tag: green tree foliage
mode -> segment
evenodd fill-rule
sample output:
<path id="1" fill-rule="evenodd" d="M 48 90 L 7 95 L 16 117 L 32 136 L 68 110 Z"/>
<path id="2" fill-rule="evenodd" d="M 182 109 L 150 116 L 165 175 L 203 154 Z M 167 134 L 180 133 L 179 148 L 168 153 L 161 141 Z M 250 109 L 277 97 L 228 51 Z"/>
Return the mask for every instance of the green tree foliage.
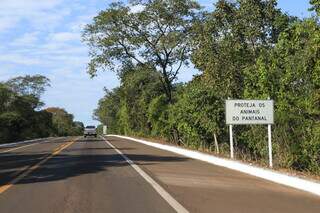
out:
<path id="1" fill-rule="evenodd" d="M 199 5 L 193 0 L 137 0 L 132 3 L 141 7 L 141 11 L 132 11 L 129 5 L 125 5 L 120 2 L 110 4 L 109 8 L 102 12 L 94 18 L 93 23 L 88 25 L 85 29 L 83 36 L 84 41 L 89 45 L 90 49 L 91 61 L 89 64 L 89 73 L 94 76 L 99 68 L 114 68 L 119 66 L 128 64 L 143 65 L 149 65 L 155 67 L 161 75 L 161 81 L 169 102 L 171 102 L 172 96 L 172 86 L 183 64 L 187 64 L 190 53 L 190 31 L 192 24 L 200 9 Z"/>
<path id="2" fill-rule="evenodd" d="M 42 94 L 49 85 L 49 79 L 43 76 L 37 75 L 35 76 L 23 76 L 14 78 L 0 84 L 0 143 L 12 142 L 14 141 L 52 136 L 63 135 L 56 131 L 53 114 L 45 110 L 38 109 L 44 104 L 39 100 Z M 82 126 L 73 127 L 73 131 L 67 134 L 81 134 L 82 130 Z"/>
<path id="3" fill-rule="evenodd" d="M 246 82 L 245 93 L 246 97 L 251 98 L 259 97 L 260 98 L 272 97 L 275 101 L 276 112 L 275 139 L 277 150 L 276 154 L 282 159 L 281 163 L 286 164 L 283 166 L 293 167 L 297 169 L 315 171 L 319 172 L 320 156 L 319 128 L 320 116 L 320 28 L 316 21 L 312 19 L 308 19 L 303 21 L 297 22 L 287 29 L 283 31 L 274 49 L 261 55 L 256 65 L 246 71 Z M 285 153 L 290 153 L 290 155 L 285 157 Z M 258 130 L 257 134 L 261 134 Z"/>
<path id="4" fill-rule="evenodd" d="M 74 122 L 73 119 L 73 115 L 68 113 L 66 110 L 59 108 L 55 107 L 51 107 L 44 110 L 52 114 L 52 122 L 54 135 L 60 136 L 81 135 L 83 132 L 83 124 L 79 122 Z"/>
<path id="5" fill-rule="evenodd" d="M 147 67 L 139 67 L 139 66 L 135 68 L 128 71 L 122 79 L 122 85 L 121 90 L 124 102 L 123 104 L 126 108 L 127 115 L 129 123 L 128 125 L 130 129 L 134 132 L 141 132 L 141 134 L 149 134 L 151 130 L 151 124 L 148 120 L 147 111 L 148 113 L 148 106 L 152 99 L 156 97 L 160 94 L 163 94 L 161 86 L 160 77 L 159 73 L 154 70 Z"/>
<path id="6" fill-rule="evenodd" d="M 50 120 L 51 118 L 49 114 L 43 111 L 36 111 L 36 108 L 42 105 L 39 98 L 40 97 L 40 93 L 44 91 L 46 86 L 48 86 L 48 82 L 38 81 L 42 76 L 37 76 L 34 78 L 30 76 L 20 77 L 12 79 L 4 83 L 0 83 L 0 139 L 1 143 L 15 141 L 23 139 L 28 139 L 36 137 L 41 137 L 49 132 L 50 127 Z M 44 124 L 46 128 L 41 128 Z M 49 123 L 47 126 L 46 123 Z"/>
<path id="7" fill-rule="evenodd" d="M 192 61 L 198 69 L 204 72 L 205 79 L 224 97 L 241 98 L 243 85 L 243 70 L 247 67 L 252 65 L 258 57 L 261 51 L 274 45 L 280 32 L 288 26 L 290 18 L 283 14 L 277 9 L 275 0 L 270 1 L 242 0 L 233 1 L 219 0 L 216 4 L 216 9 L 211 13 L 207 14 L 204 21 L 194 26 L 195 37 L 194 38 L 195 50 L 192 55 Z"/>
<path id="8" fill-rule="evenodd" d="M 215 91 L 211 88 L 202 83 L 202 78 L 195 78 L 194 80 L 186 85 L 183 92 L 178 96 L 178 100 L 170 110 L 171 117 L 170 121 L 174 123 L 177 129 L 183 143 L 196 148 L 200 146 L 215 146 L 216 152 L 219 152 L 218 139 L 224 125 L 224 109 L 223 107 L 224 101 L 221 97 L 217 97 Z"/>
<path id="9" fill-rule="evenodd" d="M 40 99 L 41 95 L 45 92 L 45 88 L 50 86 L 50 81 L 47 77 L 40 75 L 35 75 L 33 76 L 28 75 L 24 76 L 21 76 L 13 78 L 7 81 L 6 83 L 11 90 L 16 93 L 20 95 L 27 96 L 31 96 Z M 39 101 L 38 103 L 39 107 L 43 105 L 43 103 Z"/>
<path id="10" fill-rule="evenodd" d="M 192 62 L 201 73 L 186 84 L 178 84 L 171 82 L 171 96 L 169 104 L 167 91 L 163 86 L 164 74 L 161 69 L 161 60 L 157 60 L 157 51 L 164 51 L 171 42 L 170 37 L 162 35 L 168 43 L 162 44 L 161 38 L 158 43 L 164 46 L 154 48 L 145 40 L 157 38 L 157 21 L 170 17 L 170 10 L 163 12 L 170 4 L 175 5 L 174 11 L 189 10 L 184 4 L 190 1 L 147 1 L 142 12 L 134 13 L 124 4 L 115 4 L 95 18 L 94 24 L 88 26 L 87 32 L 96 51 L 90 66 L 97 67 L 115 62 L 120 63 L 120 72 L 121 86 L 111 91 L 107 91 L 106 95 L 100 102 L 95 114 L 98 119 L 109 126 L 114 133 L 134 135 L 142 135 L 165 138 L 176 143 L 195 148 L 215 148 L 216 152 L 224 153 L 228 152 L 228 131 L 225 122 L 224 102 L 227 98 L 252 99 L 273 99 L 275 104 L 275 125 L 273 125 L 273 150 L 275 166 L 320 174 L 320 55 L 319 0 L 311 0 L 312 9 L 318 14 L 314 17 L 302 20 L 290 16 L 277 9 L 277 0 L 218 0 L 215 5 L 215 9 L 211 12 L 181 17 L 188 23 L 188 31 L 179 31 L 177 35 L 186 34 L 184 45 L 192 45 L 188 49 Z M 265 126 L 239 126 L 234 127 L 234 139 L 237 158 L 246 158 L 267 163 L 267 130 Z M 121 44 L 115 44 L 118 39 L 128 45 L 127 52 Z M 155 17 L 153 21 L 148 21 L 150 17 Z M 170 64 L 174 67 L 178 60 Z M 109 29 L 116 26 L 117 31 Z M 142 22 L 137 24 L 137 20 Z"/>
<path id="11" fill-rule="evenodd" d="M 121 87 L 112 91 L 106 91 L 105 97 L 99 101 L 98 107 L 95 111 L 95 117 L 103 123 L 108 125 L 109 131 L 122 133 L 123 134 L 128 134 L 132 133 L 137 134 L 149 134 L 151 131 L 151 123 L 148 119 L 148 106 L 151 101 L 160 94 L 163 94 L 159 73 L 147 66 L 137 66 L 135 67 L 127 67 L 122 73 Z"/>
<path id="12" fill-rule="evenodd" d="M 149 103 L 148 110 L 148 121 L 151 125 L 151 135 L 153 136 L 157 136 L 166 137 L 170 136 L 170 132 L 173 128 L 172 129 L 169 125 L 169 114 L 168 110 L 169 108 L 165 95 L 161 95 L 157 97 L 156 97 Z"/>
<path id="13" fill-rule="evenodd" d="M 319 17 L 320 13 L 320 0 L 310 0 L 310 4 L 313 6 L 309 9 L 315 11 Z"/>
<path id="14" fill-rule="evenodd" d="M 108 127 L 109 132 L 114 133 L 119 133 L 118 117 L 117 116 L 119 110 L 120 104 L 120 97 L 121 99 L 119 87 L 111 91 L 107 90 L 105 90 L 105 96 L 101 99 L 99 100 L 98 107 L 94 112 L 94 118 L 102 123 L 107 125 Z"/>

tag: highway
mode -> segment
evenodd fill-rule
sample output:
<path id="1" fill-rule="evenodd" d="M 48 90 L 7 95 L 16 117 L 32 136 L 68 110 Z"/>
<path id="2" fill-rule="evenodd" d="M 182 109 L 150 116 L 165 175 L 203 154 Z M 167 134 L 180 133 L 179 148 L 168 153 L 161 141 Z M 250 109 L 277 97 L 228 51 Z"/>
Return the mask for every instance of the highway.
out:
<path id="1" fill-rule="evenodd" d="M 274 183 L 242 173 L 188 158 L 166 151 L 158 149 L 128 140 L 115 137 L 97 138 L 67 137 L 63 138 L 51 139 L 45 143 L 35 143 L 7 148 L 0 148 L 0 213 L 7 213 L 104 213 L 108 212 L 133 213 L 147 213 L 160 212 L 164 213 L 177 212 L 207 212 L 254 213 L 259 212 L 320 213 L 320 197 L 312 194 Z"/>

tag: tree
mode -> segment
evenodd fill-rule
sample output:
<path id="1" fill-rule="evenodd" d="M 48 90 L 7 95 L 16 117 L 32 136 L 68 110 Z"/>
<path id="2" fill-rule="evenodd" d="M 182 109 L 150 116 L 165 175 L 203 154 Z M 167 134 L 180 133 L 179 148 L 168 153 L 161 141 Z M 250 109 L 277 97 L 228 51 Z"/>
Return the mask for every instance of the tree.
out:
<path id="1" fill-rule="evenodd" d="M 39 137 L 44 137 L 49 135 L 51 131 L 51 118 L 49 114 L 45 112 L 35 110 L 39 105 L 39 100 L 37 97 L 30 95 L 25 95 L 19 94 L 15 92 L 5 83 L 0 83 L 0 130 L 1 128 L 0 137 L 0 142 L 8 142 Z"/>
<path id="2" fill-rule="evenodd" d="M 30 95 L 34 96 L 38 98 L 45 92 L 46 87 L 50 87 L 50 81 L 47 77 L 40 75 L 35 75 L 33 76 L 27 75 L 25 76 L 21 76 L 8 80 L 6 83 L 8 86 L 10 88 L 15 92 L 21 95 Z"/>
<path id="3" fill-rule="evenodd" d="M 245 71 L 246 75 L 245 98 L 265 98 L 269 96 L 275 100 L 275 118 L 274 139 L 275 153 L 277 157 L 282 159 L 282 166 L 288 167 L 292 167 L 299 170 L 306 170 L 319 173 L 320 153 L 320 68 L 320 28 L 315 19 L 307 19 L 295 23 L 287 29 L 282 32 L 274 49 L 261 55 L 255 66 Z M 251 138 L 259 138 L 260 132 L 252 129 L 248 136 Z M 258 141 L 252 139 L 249 143 L 252 148 L 257 147 Z"/>
<path id="4" fill-rule="evenodd" d="M 82 131 L 84 128 L 84 124 L 83 123 L 79 121 L 75 121 L 74 124 L 74 125 Z"/>
<path id="5" fill-rule="evenodd" d="M 0 130 L 1 128 L 0 135 L 0 140 L 2 143 L 9 142 L 15 140 L 19 138 L 19 136 L 16 131 L 17 131 L 22 123 L 23 123 L 20 114 L 12 110 L 16 97 L 14 92 L 8 88 L 8 86 L 2 83 L 0 83 Z"/>
<path id="6" fill-rule="evenodd" d="M 54 130 L 54 134 L 58 136 L 64 136 L 77 135 L 82 134 L 82 128 L 83 124 L 80 124 L 80 129 L 79 127 L 79 123 L 72 120 L 74 119 L 73 115 L 68 113 L 65 109 L 55 107 L 51 107 L 44 110 L 52 114 L 52 121 Z"/>
<path id="7" fill-rule="evenodd" d="M 275 166 L 309 172 L 316 174 L 320 174 L 320 33 L 318 16 L 302 20 L 284 14 L 276 6 L 276 0 L 217 0 L 214 11 L 204 13 L 198 20 L 198 9 L 190 16 L 182 18 L 182 22 L 187 21 L 190 25 L 184 36 L 180 27 L 177 34 L 182 33 L 187 43 L 192 44 L 191 60 L 202 73 L 186 84 L 176 84 L 171 80 L 171 89 L 170 104 L 168 104 L 168 90 L 163 86 L 164 76 L 161 61 L 156 56 L 171 44 L 170 36 L 160 34 L 159 47 L 153 48 L 154 37 L 159 26 L 155 20 L 163 24 L 169 23 L 163 14 L 170 14 L 170 5 L 184 3 L 190 1 L 162 1 L 137 1 L 142 7 L 139 12 L 133 11 L 127 6 L 117 3 L 96 17 L 94 24 L 88 26 L 86 30 L 87 41 L 93 48 L 90 73 L 94 75 L 100 66 L 117 68 L 121 82 L 119 87 L 111 91 L 106 91 L 105 97 L 100 100 L 95 116 L 104 123 L 108 123 L 109 129 L 116 133 L 133 135 L 137 134 L 165 138 L 169 141 L 195 148 L 214 145 L 217 153 L 226 154 L 229 150 L 227 128 L 225 124 L 224 101 L 227 97 L 243 99 L 265 99 L 269 97 L 275 101 L 275 123 L 273 129 L 273 150 Z M 234 127 L 234 138 L 237 157 L 266 163 L 268 152 L 266 144 L 267 138 L 266 127 L 261 125 L 239 125 Z M 312 0 L 313 10 L 318 11 L 319 0 Z M 178 62 L 169 64 L 169 69 L 180 67 Z M 151 11 L 158 11 L 154 16 L 149 15 Z M 151 6 L 158 9 L 151 10 Z"/>
<path id="8" fill-rule="evenodd" d="M 95 119 L 108 126 L 108 131 L 114 133 L 119 133 L 119 128 L 118 113 L 120 106 L 120 98 L 121 100 L 120 92 L 120 88 L 116 88 L 111 91 L 105 89 L 105 96 L 99 100 L 97 109 L 94 110 L 94 119 Z"/>
<path id="9" fill-rule="evenodd" d="M 2 113 L 7 110 L 13 97 L 13 91 L 9 89 L 9 87 L 7 85 L 0 82 L 0 113 Z"/>
<path id="10" fill-rule="evenodd" d="M 3 143 L 36 138 L 60 135 L 66 136 L 67 135 L 77 135 L 82 134 L 83 126 L 82 122 L 73 122 L 73 116 L 62 109 L 54 108 L 43 110 L 38 109 L 44 104 L 39 100 L 49 83 L 49 79 L 40 75 L 32 76 L 28 76 L 17 77 L 0 84 L 0 143 Z"/>
<path id="11" fill-rule="evenodd" d="M 210 145 L 213 144 L 217 153 L 219 152 L 218 138 L 222 131 L 224 124 L 223 120 L 224 118 L 224 109 L 223 104 L 224 100 L 216 96 L 216 92 L 211 88 L 203 84 L 201 77 L 196 77 L 184 87 L 183 92 L 179 96 L 178 101 L 175 103 L 170 111 L 170 121 L 176 123 L 172 126 L 177 126 L 178 131 L 181 138 L 184 143 L 197 148 L 201 145 L 203 148 L 206 143 Z"/>
<path id="12" fill-rule="evenodd" d="M 276 0 L 267 1 L 257 0 L 239 0 L 235 1 L 219 0 L 215 5 L 215 9 L 212 13 L 208 13 L 203 22 L 197 23 L 194 27 L 194 42 L 195 50 L 192 55 L 192 61 L 199 70 L 203 71 L 204 79 L 223 97 L 241 98 L 243 95 L 243 70 L 248 67 L 254 65 L 262 50 L 272 48 L 275 44 L 279 35 L 288 25 L 291 20 L 291 18 L 281 12 L 276 6 Z"/>
<path id="13" fill-rule="evenodd" d="M 106 94 L 104 98 L 99 101 L 98 107 L 95 111 L 96 118 L 105 124 L 108 125 L 110 130 L 125 134 L 150 134 L 151 129 L 151 125 L 148 119 L 148 108 L 151 101 L 156 97 L 163 94 L 163 92 L 159 78 L 159 73 L 147 66 L 139 65 L 133 67 L 126 67 L 122 72 L 120 88 L 110 91 L 106 90 Z"/>
<path id="14" fill-rule="evenodd" d="M 310 0 L 310 4 L 313 6 L 309 9 L 312 11 L 315 11 L 319 17 L 320 13 L 320 0 Z"/>
<path id="15" fill-rule="evenodd" d="M 127 71 L 125 76 L 123 76 L 121 83 L 121 94 L 123 98 L 124 104 L 127 109 L 128 116 L 129 126 L 132 132 L 143 134 L 150 134 L 151 129 L 150 122 L 148 122 L 148 116 L 147 116 L 149 104 L 150 104 L 151 100 L 158 96 L 163 94 L 163 92 L 159 78 L 159 73 L 154 70 L 156 69 L 151 69 L 145 66 L 138 66 Z"/>
<path id="16" fill-rule="evenodd" d="M 187 64 L 190 53 L 190 29 L 200 10 L 200 6 L 193 0 L 137 0 L 132 3 L 141 7 L 141 11 L 132 11 L 129 5 L 125 5 L 120 2 L 111 4 L 109 8 L 94 18 L 93 24 L 87 25 L 84 31 L 83 36 L 84 41 L 89 45 L 91 60 L 88 67 L 88 71 L 93 77 L 99 68 L 115 68 L 124 66 L 128 64 L 139 65 L 145 65 L 155 67 L 161 74 L 161 82 L 169 102 L 172 101 L 172 85 L 178 74 L 183 64 Z"/>

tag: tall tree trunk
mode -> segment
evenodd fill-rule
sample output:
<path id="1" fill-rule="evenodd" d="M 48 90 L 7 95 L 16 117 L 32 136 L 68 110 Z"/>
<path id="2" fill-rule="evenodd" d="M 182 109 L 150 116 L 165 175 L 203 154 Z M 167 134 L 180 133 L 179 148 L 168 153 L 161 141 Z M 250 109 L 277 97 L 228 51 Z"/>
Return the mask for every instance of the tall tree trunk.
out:
<path id="1" fill-rule="evenodd" d="M 166 70 L 166 66 L 163 66 L 162 69 L 163 81 L 161 81 L 165 90 L 166 95 L 168 99 L 168 103 L 171 104 L 172 104 L 172 82 L 170 80 Z"/>

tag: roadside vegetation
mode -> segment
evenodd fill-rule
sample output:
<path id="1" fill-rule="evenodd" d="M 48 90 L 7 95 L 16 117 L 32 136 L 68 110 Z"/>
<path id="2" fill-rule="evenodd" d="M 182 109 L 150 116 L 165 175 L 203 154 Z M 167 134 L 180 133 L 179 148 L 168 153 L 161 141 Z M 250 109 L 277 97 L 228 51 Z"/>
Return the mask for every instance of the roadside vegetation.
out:
<path id="1" fill-rule="evenodd" d="M 228 129 L 225 123 L 224 101 L 229 97 L 233 99 L 265 99 L 269 97 L 275 101 L 275 125 L 273 125 L 273 151 L 275 167 L 298 170 L 320 175 L 320 49 L 319 0 L 310 0 L 310 7 L 314 14 L 311 18 L 301 19 L 289 15 L 278 9 L 276 0 L 238 0 L 234 1 L 222 0 L 216 1 L 214 11 L 204 11 L 196 1 L 188 0 L 143 0 L 134 2 L 130 5 L 121 3 L 113 3 L 105 11 L 101 11 L 86 28 L 82 37 L 91 49 L 91 60 L 88 71 L 93 76 L 100 74 L 101 70 L 116 71 L 121 81 L 120 86 L 110 91 L 106 90 L 94 113 L 95 118 L 108 126 L 109 132 L 126 135 L 162 138 L 173 143 L 197 149 L 211 150 L 224 156 L 229 153 Z M 234 126 L 235 153 L 238 159 L 254 161 L 267 165 L 267 130 L 265 126 Z M 184 65 L 192 63 L 200 72 L 189 83 L 177 83 L 177 74 L 187 72 Z M 140 10 L 132 11 L 132 4 L 139 5 Z"/>
<path id="2" fill-rule="evenodd" d="M 67 113 L 64 109 L 56 108 L 51 108 L 43 109 L 44 104 L 41 100 L 41 96 L 45 91 L 45 90 L 50 84 L 49 79 L 41 75 L 29 76 L 25 76 L 13 78 L 5 82 L 0 82 L 0 143 L 5 143 L 36 138 L 40 138 L 52 136 L 59 136 L 78 135 L 82 134 L 83 125 L 82 123 L 73 121 L 73 115 Z"/>

